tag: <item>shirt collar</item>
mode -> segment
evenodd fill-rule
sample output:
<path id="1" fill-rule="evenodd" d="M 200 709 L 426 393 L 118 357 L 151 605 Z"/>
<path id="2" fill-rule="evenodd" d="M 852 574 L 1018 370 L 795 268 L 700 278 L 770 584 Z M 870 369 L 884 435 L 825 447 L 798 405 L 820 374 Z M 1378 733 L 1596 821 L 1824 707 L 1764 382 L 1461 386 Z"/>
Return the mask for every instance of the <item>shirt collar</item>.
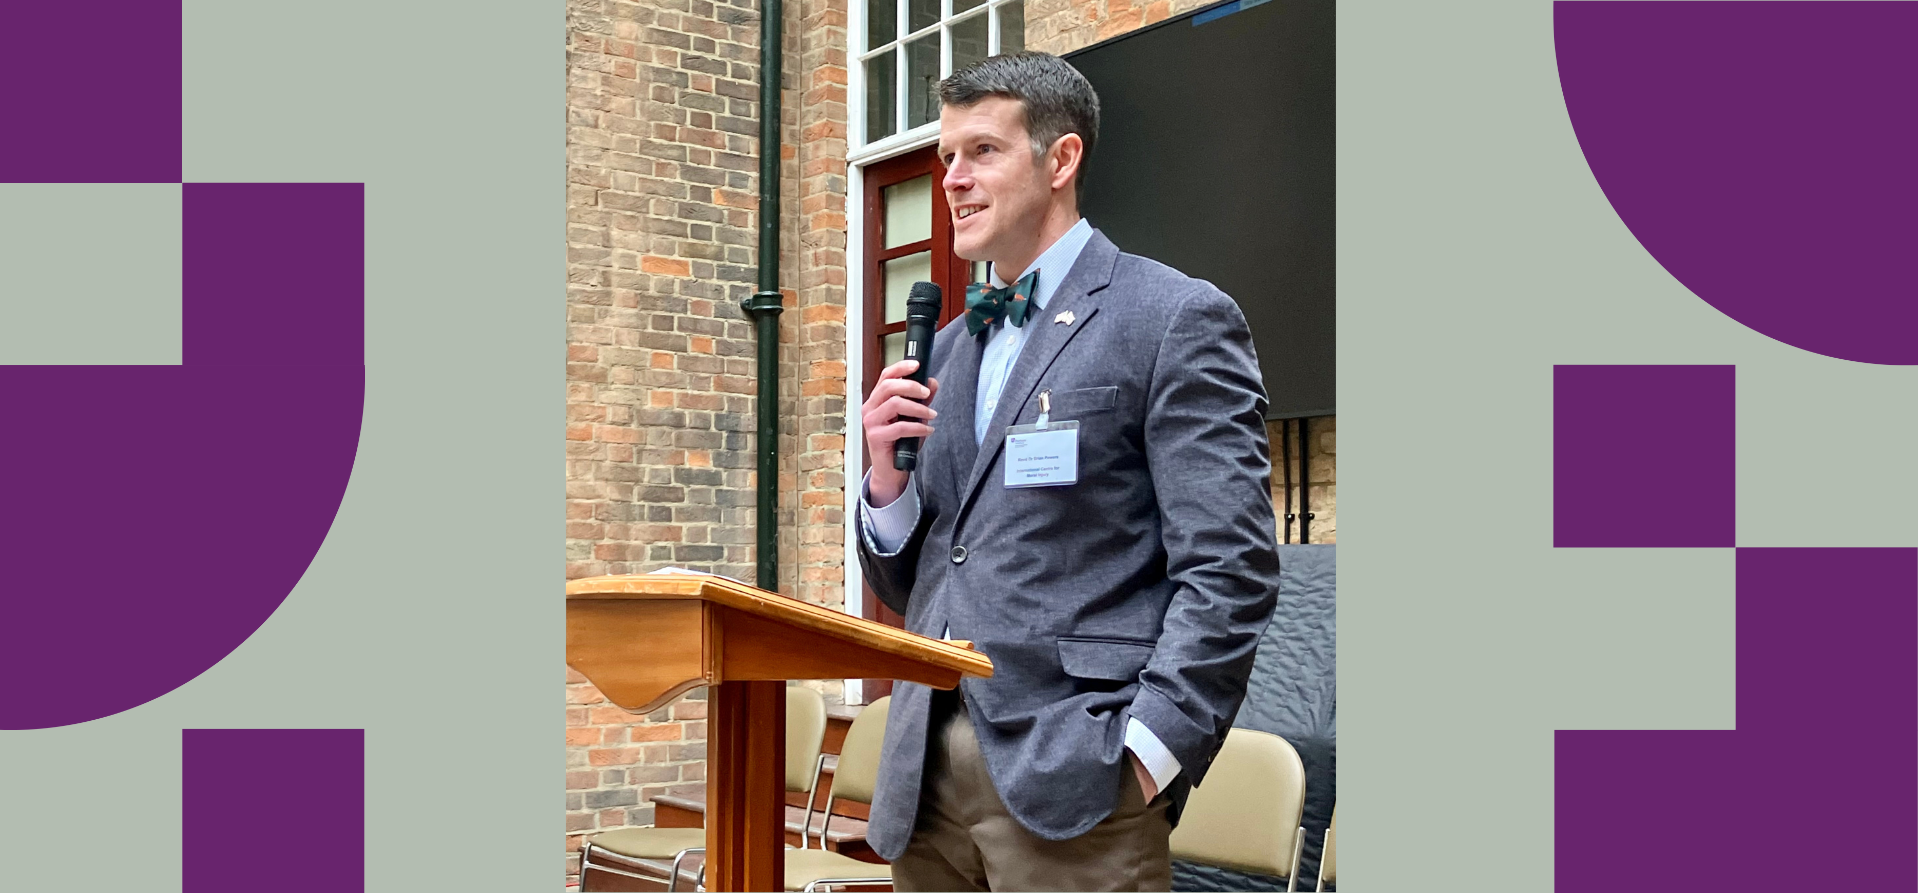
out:
<path id="1" fill-rule="evenodd" d="M 1080 218 L 1070 229 L 1039 255 L 1029 269 L 1034 270 L 1053 271 L 1039 276 L 1031 300 L 1042 310 L 1075 263 L 1091 236 L 1092 230 L 1086 218 Z M 1001 279 L 995 263 L 988 277 L 994 288 L 1005 288 L 1008 284 Z"/>

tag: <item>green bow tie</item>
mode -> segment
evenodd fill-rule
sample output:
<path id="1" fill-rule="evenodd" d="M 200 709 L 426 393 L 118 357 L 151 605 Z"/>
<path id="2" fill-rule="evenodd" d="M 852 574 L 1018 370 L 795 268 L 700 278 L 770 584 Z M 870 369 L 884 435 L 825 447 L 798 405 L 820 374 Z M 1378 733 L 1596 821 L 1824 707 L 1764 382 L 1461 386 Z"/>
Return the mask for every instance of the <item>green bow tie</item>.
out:
<path id="1" fill-rule="evenodd" d="M 968 284 L 966 299 L 966 321 L 969 334 L 976 335 L 1003 317 L 1013 325 L 1022 327 L 1027 318 L 1036 311 L 1032 297 L 1036 282 L 1037 270 L 1022 276 L 1013 286 L 994 290 L 984 283 Z"/>

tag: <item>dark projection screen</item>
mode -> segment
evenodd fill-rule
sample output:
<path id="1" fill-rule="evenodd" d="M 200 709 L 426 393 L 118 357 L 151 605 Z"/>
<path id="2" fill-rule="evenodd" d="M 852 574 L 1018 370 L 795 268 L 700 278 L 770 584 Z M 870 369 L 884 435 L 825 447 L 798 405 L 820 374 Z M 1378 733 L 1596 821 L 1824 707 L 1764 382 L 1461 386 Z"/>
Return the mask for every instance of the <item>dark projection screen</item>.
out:
<path id="1" fill-rule="evenodd" d="M 1101 132 L 1087 169 L 1085 216 L 1123 250 L 1167 263 L 1189 275 L 1211 281 L 1238 301 L 1254 335 L 1273 418 L 1326 415 L 1335 412 L 1334 9 L 1331 0 L 1269 0 L 1249 6 L 1218 5 L 1066 56 L 1090 80 L 1101 99 Z"/>

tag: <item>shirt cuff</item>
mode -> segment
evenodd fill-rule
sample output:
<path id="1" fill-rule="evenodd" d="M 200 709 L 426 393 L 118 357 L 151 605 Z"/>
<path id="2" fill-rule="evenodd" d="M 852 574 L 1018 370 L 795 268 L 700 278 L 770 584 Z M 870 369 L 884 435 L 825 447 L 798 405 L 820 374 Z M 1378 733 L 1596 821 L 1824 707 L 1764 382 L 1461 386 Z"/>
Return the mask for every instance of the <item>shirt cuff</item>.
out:
<path id="1" fill-rule="evenodd" d="M 883 508 L 874 508 L 871 503 L 869 486 L 870 470 L 862 481 L 860 506 L 861 524 L 870 551 L 883 557 L 890 557 L 897 554 L 911 534 L 919 519 L 920 501 L 914 476 L 909 475 L 906 486 L 899 497 Z"/>
<path id="2" fill-rule="evenodd" d="M 1137 719 L 1129 717 L 1124 741 L 1126 748 L 1138 757 L 1159 791 L 1165 791 L 1182 769 L 1179 761 L 1147 726 Z"/>

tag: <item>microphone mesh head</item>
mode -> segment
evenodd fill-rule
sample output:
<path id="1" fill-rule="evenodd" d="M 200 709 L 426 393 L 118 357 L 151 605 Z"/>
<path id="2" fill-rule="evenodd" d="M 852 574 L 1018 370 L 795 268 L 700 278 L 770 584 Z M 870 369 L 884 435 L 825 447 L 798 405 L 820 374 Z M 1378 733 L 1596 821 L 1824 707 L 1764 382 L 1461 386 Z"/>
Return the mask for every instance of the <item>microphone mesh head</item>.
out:
<path id="1" fill-rule="evenodd" d="M 937 319 L 942 303 L 942 295 L 940 287 L 934 283 L 921 281 L 915 283 L 911 286 L 907 300 L 908 319 L 916 316 Z"/>

